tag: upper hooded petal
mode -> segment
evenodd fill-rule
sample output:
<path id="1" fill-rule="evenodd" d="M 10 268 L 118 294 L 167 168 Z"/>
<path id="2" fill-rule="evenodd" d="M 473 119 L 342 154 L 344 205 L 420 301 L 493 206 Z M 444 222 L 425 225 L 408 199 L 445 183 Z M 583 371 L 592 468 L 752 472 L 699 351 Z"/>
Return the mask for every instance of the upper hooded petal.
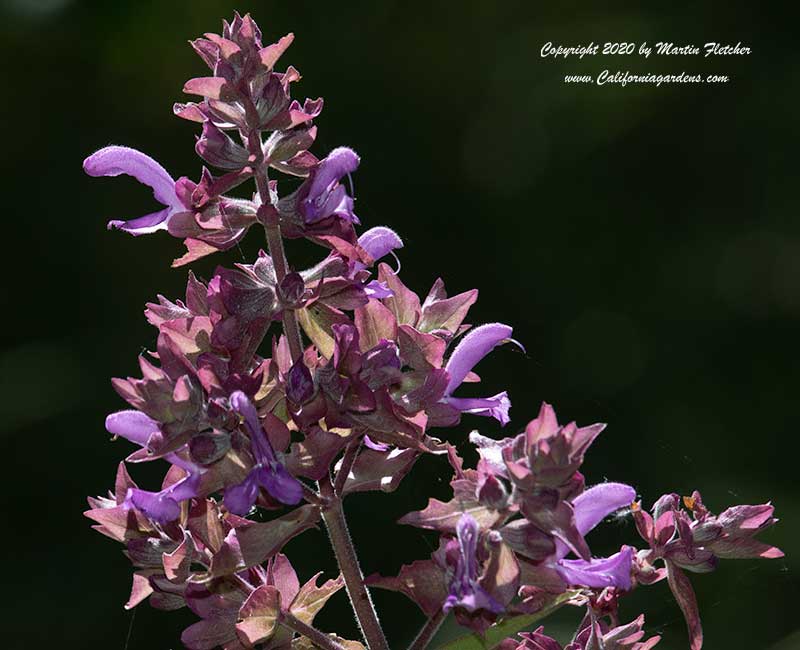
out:
<path id="1" fill-rule="evenodd" d="M 378 226 L 365 231 L 358 239 L 358 243 L 374 260 L 378 260 L 388 254 L 392 251 L 403 247 L 403 241 L 396 232 L 385 226 Z"/>
<path id="2" fill-rule="evenodd" d="M 117 176 L 123 174 L 129 175 L 135 178 L 141 183 L 153 189 L 154 196 L 161 204 L 177 209 L 180 205 L 175 190 L 175 181 L 163 167 L 156 161 L 140 151 L 131 148 L 120 146 L 109 146 L 98 151 L 84 160 L 83 167 L 86 173 L 94 177 L 105 176 Z"/>
<path id="3" fill-rule="evenodd" d="M 585 535 L 601 522 L 604 518 L 622 508 L 629 506 L 635 500 L 636 492 L 633 487 L 620 483 L 602 483 L 586 490 L 572 501 L 576 527 L 581 536 Z M 566 556 L 570 549 L 558 539 L 556 557 L 560 559 Z"/>
<path id="4" fill-rule="evenodd" d="M 331 151 L 327 157 L 320 162 L 315 172 L 309 188 L 308 195 L 312 200 L 327 190 L 333 184 L 346 175 L 355 171 L 359 164 L 360 158 L 353 150 L 346 147 L 340 147 Z"/>
<path id="5" fill-rule="evenodd" d="M 125 410 L 110 414 L 106 419 L 105 424 L 107 431 L 113 435 L 122 437 L 145 448 L 148 440 L 153 433 L 160 430 L 157 422 L 145 414 L 140 411 L 134 410 Z"/>
<path id="6" fill-rule="evenodd" d="M 477 363 L 485 357 L 492 349 L 510 338 L 513 330 L 510 326 L 499 323 L 493 323 L 480 326 L 472 330 L 464 336 L 454 350 L 445 366 L 450 378 L 446 390 L 446 395 L 450 395 L 464 380 L 467 375 Z"/>

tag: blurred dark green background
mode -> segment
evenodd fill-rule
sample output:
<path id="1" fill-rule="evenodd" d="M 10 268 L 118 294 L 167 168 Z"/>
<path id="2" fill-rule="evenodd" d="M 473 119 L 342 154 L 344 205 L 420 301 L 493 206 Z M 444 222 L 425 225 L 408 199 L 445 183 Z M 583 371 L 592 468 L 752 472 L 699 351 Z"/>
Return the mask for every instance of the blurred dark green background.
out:
<path id="1" fill-rule="evenodd" d="M 724 563 L 715 574 L 694 577 L 710 649 L 797 648 L 799 496 L 797 486 L 797 337 L 800 320 L 800 222 L 797 217 L 798 74 L 794 16 L 756 5 L 705 4 L 692 9 L 593 8 L 590 3 L 474 2 L 93 2 L 73 0 L 2 0 L 4 250 L 1 440 L 11 454 L 4 478 L 4 648 L 125 648 L 154 650 L 179 647 L 179 632 L 194 617 L 139 607 L 134 618 L 122 609 L 129 590 L 129 566 L 119 546 L 91 531 L 82 513 L 85 495 L 105 492 L 127 447 L 109 442 L 102 418 L 124 405 L 109 386 L 109 377 L 136 373 L 136 354 L 155 340 L 142 315 L 143 303 L 159 293 L 179 297 L 187 271 L 168 268 L 183 247 L 165 235 L 140 238 L 105 232 L 106 219 L 139 216 L 154 206 L 149 191 L 128 179 L 92 180 L 81 175 L 82 158 L 110 142 L 137 147 L 161 161 L 175 177 L 200 173 L 193 149 L 196 127 L 171 116 L 184 80 L 206 70 L 186 43 L 238 10 L 252 12 L 269 38 L 294 30 L 298 39 L 283 60 L 305 74 L 294 94 L 326 99 L 316 153 L 344 144 L 355 147 L 364 162 L 355 177 L 358 213 L 366 226 L 388 224 L 404 236 L 403 271 L 406 282 L 423 293 L 440 273 L 454 292 L 478 286 L 482 294 L 470 320 L 508 322 L 527 347 L 528 357 L 503 349 L 478 368 L 490 393 L 507 386 L 514 403 L 508 436 L 534 416 L 542 398 L 552 402 L 563 419 L 610 422 L 585 465 L 590 482 L 614 479 L 633 483 L 649 504 L 665 491 L 701 490 L 710 508 L 773 500 L 783 521 L 764 537 L 788 552 L 785 561 Z M 416 530 L 390 527 L 397 516 L 447 492 L 448 471 L 441 459 L 428 459 L 393 496 L 355 496 L 347 503 L 365 571 L 390 571 L 429 552 L 434 539 Z M 743 42 L 755 51 L 750 57 L 644 59 L 627 57 L 558 61 L 538 57 L 542 43 L 583 44 L 590 41 Z M 596 73 L 605 68 L 647 72 L 728 74 L 732 82 L 714 86 L 566 86 L 564 74 Z M 622 615 L 647 614 L 649 630 L 664 633 L 663 650 L 687 647 L 684 624 L 663 583 L 628 598 Z M 409 641 L 422 617 L 404 597 L 382 592 L 375 596 L 396 648 Z M 303 578 L 332 566 L 324 533 L 312 531 L 288 548 Z M 637 539 L 628 520 L 596 532 L 589 540 L 597 553 Z M 354 636 L 343 595 L 319 618 L 320 626 Z M 462 442 L 473 425 L 489 436 L 501 432 L 487 421 L 473 417 L 449 437 Z M 565 635 L 580 615 L 576 610 L 559 616 L 551 631 Z M 236 252 L 195 265 L 204 277 Z M 250 257 L 262 243 L 254 230 L 242 248 Z M 294 261 L 312 261 L 312 251 L 293 248 Z"/>

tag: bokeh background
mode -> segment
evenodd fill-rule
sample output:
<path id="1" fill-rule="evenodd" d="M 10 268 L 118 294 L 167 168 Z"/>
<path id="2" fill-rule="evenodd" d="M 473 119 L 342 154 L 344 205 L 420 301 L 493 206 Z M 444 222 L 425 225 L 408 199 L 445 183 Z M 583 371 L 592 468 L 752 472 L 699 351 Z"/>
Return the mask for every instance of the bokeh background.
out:
<path id="1" fill-rule="evenodd" d="M 117 545 L 93 532 L 82 515 L 85 495 L 106 492 L 124 450 L 103 431 L 104 414 L 123 407 L 107 378 L 136 373 L 136 355 L 155 341 L 141 308 L 158 293 L 179 297 L 187 271 L 168 267 L 182 245 L 165 235 L 137 239 L 104 230 L 106 219 L 138 216 L 153 207 L 150 192 L 129 179 L 91 180 L 81 174 L 83 157 L 107 143 L 128 144 L 151 154 L 176 176 L 198 176 L 193 126 L 171 116 L 184 79 L 204 73 L 187 42 L 238 10 L 252 12 L 270 38 L 293 30 L 298 38 L 285 58 L 305 75 L 294 94 L 326 98 L 316 152 L 347 143 L 364 161 L 355 177 L 358 212 L 366 226 L 388 224 L 404 236 L 403 278 L 421 293 L 441 274 L 453 292 L 478 287 L 482 295 L 470 320 L 508 322 L 528 348 L 527 356 L 502 349 L 479 367 L 485 385 L 507 387 L 515 404 L 506 436 L 525 425 L 546 398 L 565 420 L 609 422 L 585 465 L 589 481 L 620 480 L 636 485 L 648 504 L 665 491 L 701 489 L 710 508 L 773 500 L 782 522 L 764 537 L 786 550 L 786 560 L 725 562 L 715 574 L 694 576 L 709 648 L 787 650 L 798 647 L 800 496 L 797 486 L 797 337 L 800 324 L 800 221 L 797 217 L 798 67 L 793 46 L 796 21 L 776 5 L 706 3 L 692 8 L 603 8 L 577 3 L 444 1 L 310 2 L 3 0 L 0 27 L 3 68 L 2 135 L 4 268 L 0 416 L 4 449 L 3 602 L 3 647 L 174 649 L 191 614 L 159 612 L 144 604 L 133 614 L 122 609 L 129 590 L 129 565 Z M 429 552 L 434 539 L 420 531 L 392 526 L 399 516 L 447 493 L 448 471 L 442 459 L 426 459 L 394 495 L 353 496 L 347 503 L 365 570 L 388 573 Z M 748 57 L 540 59 L 543 42 L 663 41 L 744 43 L 754 50 Z M 640 72 L 727 73 L 732 82 L 714 86 L 572 86 L 561 83 L 564 74 L 595 74 L 605 67 Z M 626 599 L 623 616 L 647 612 L 648 629 L 664 634 L 663 650 L 686 648 L 685 624 L 664 583 Z M 403 596 L 377 591 L 375 597 L 395 647 L 404 647 L 422 618 Z M 288 548 L 303 578 L 332 566 L 324 533 L 312 531 Z M 620 519 L 589 538 L 596 553 L 637 539 L 630 520 Z M 343 594 L 318 619 L 322 627 L 355 635 Z M 496 437 L 502 432 L 484 419 L 466 420 L 450 437 L 462 445 L 471 426 Z M 560 613 L 550 630 L 567 636 L 580 613 Z M 215 264 L 239 257 L 234 252 L 196 264 L 197 273 L 208 278 Z M 254 230 L 242 248 L 251 257 L 262 243 Z M 319 253 L 292 247 L 298 265 Z"/>

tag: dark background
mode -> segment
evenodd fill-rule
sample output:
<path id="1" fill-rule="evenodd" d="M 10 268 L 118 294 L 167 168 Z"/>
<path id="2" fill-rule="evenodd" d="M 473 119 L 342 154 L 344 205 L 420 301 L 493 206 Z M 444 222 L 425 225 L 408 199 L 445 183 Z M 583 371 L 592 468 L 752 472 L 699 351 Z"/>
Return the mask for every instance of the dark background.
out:
<path id="1" fill-rule="evenodd" d="M 85 495 L 106 492 L 125 448 L 109 442 L 102 418 L 123 406 L 107 378 L 136 373 L 136 354 L 156 340 L 142 316 L 143 303 L 158 294 L 180 297 L 187 271 L 169 269 L 182 244 L 163 234 L 138 239 L 104 230 L 107 219 L 138 216 L 153 209 L 151 193 L 130 179 L 95 180 L 82 176 L 81 160 L 110 142 L 137 147 L 161 161 L 174 176 L 197 177 L 201 166 L 193 152 L 195 126 L 171 116 L 184 80 L 206 71 L 185 41 L 213 30 L 236 9 L 253 12 L 269 40 L 293 30 L 298 38 L 280 64 L 292 63 L 305 75 L 294 95 L 326 98 L 316 153 L 346 143 L 364 160 L 355 178 L 358 213 L 366 226 L 388 224 L 404 236 L 403 278 L 423 295 L 438 274 L 453 292 L 478 287 L 482 295 L 469 320 L 512 323 L 529 356 L 502 349 L 478 368 L 490 394 L 506 386 L 514 402 L 508 436 L 534 417 L 542 398 L 552 402 L 563 420 L 609 422 L 584 467 L 591 483 L 609 478 L 634 484 L 648 505 L 663 492 L 701 490 L 710 508 L 773 500 L 782 522 L 763 537 L 787 551 L 786 560 L 725 562 L 715 574 L 694 576 L 709 649 L 797 648 L 799 502 L 796 467 L 797 334 L 800 316 L 800 227 L 796 206 L 798 68 L 793 44 L 796 20 L 773 5 L 595 9 L 574 3 L 490 2 L 104 2 L 3 0 L 0 30 L 3 65 L 2 137 L 4 265 L 0 424 L 7 462 L 4 472 L 3 645 L 7 648 L 125 648 L 154 650 L 179 647 L 179 632 L 194 616 L 139 607 L 134 618 L 122 609 L 129 590 L 129 566 L 119 546 L 91 531 L 82 515 Z M 446 497 L 449 474 L 441 459 L 426 459 L 395 495 L 353 496 L 347 504 L 365 571 L 390 571 L 429 552 L 432 537 L 391 523 L 431 495 Z M 558 61 L 538 56 L 543 42 L 575 44 L 593 41 L 742 42 L 754 51 L 747 57 L 621 57 Z M 583 86 L 562 84 L 564 74 L 596 73 L 605 68 L 645 72 L 728 74 L 731 83 L 711 86 Z M 647 615 L 649 629 L 663 633 L 662 649 L 686 648 L 685 624 L 664 583 L 627 598 L 622 616 Z M 422 620 L 416 608 L 401 596 L 379 591 L 375 597 L 396 648 L 403 647 Z M 332 566 L 324 533 L 312 531 L 288 548 L 302 578 Z M 591 535 L 595 553 L 638 539 L 627 519 Z M 318 619 L 321 626 L 355 636 L 343 594 Z M 496 437 L 501 431 L 486 419 L 468 418 L 449 438 L 462 443 L 471 426 Z M 194 265 L 206 279 L 217 263 L 235 261 L 236 250 Z M 548 628 L 567 635 L 580 614 L 571 610 Z M 263 244 L 254 229 L 242 248 L 249 258 Z M 318 252 L 290 250 L 298 265 Z"/>

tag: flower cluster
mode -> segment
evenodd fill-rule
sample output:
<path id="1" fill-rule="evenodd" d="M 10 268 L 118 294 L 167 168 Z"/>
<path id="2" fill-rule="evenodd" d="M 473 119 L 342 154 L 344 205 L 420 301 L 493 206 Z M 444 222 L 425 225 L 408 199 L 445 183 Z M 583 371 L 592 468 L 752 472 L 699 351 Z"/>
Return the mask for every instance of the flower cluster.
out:
<path id="1" fill-rule="evenodd" d="M 736 506 L 715 517 L 706 510 L 698 493 L 682 501 L 674 494 L 659 498 L 652 516 L 640 507 L 633 487 L 617 482 L 588 487 L 580 470 L 586 452 L 605 425 L 560 425 L 548 403 L 522 433 L 500 440 L 470 435 L 480 460 L 471 470 L 440 432 L 476 415 L 507 425 L 511 403 L 505 390 L 483 397 L 466 397 L 461 384 L 480 381 L 473 369 L 498 346 L 516 343 L 511 327 L 498 322 L 471 327 L 465 322 L 478 290 L 448 295 L 440 278 L 422 299 L 385 260 L 404 247 L 400 235 L 382 225 L 359 232 L 351 177 L 361 161 L 353 150 L 340 146 L 321 159 L 311 152 L 323 100 L 294 101 L 289 90 L 301 76 L 292 66 L 278 73 L 276 64 L 293 40 L 291 33 L 266 47 L 253 19 L 237 15 L 222 31 L 191 42 L 212 74 L 187 81 L 184 91 L 201 99 L 174 105 L 175 115 L 201 125 L 195 151 L 215 172 L 203 166 L 196 181 L 173 177 L 148 155 L 125 147 L 110 146 L 86 158 L 83 169 L 92 176 L 129 175 L 151 188 L 162 208 L 138 218 L 108 223 L 135 236 L 163 231 L 183 240 L 188 252 L 173 263 L 178 266 L 236 245 L 256 224 L 266 234 L 266 247 L 252 263 L 218 268 L 207 282 L 189 273 L 184 298 L 148 303 L 144 316 L 157 330 L 155 349 L 139 357 L 140 376 L 112 380 L 115 389 L 131 408 L 108 415 L 105 429 L 130 444 L 108 497 L 90 498 L 87 514 L 98 531 L 123 544 L 134 569 L 128 608 L 147 600 L 158 609 L 190 608 L 200 619 L 184 631 L 182 640 L 189 649 L 316 646 L 329 650 L 364 647 L 313 627 L 314 618 L 325 602 L 345 585 L 368 648 L 389 649 L 365 586 L 370 585 L 404 592 L 430 617 L 416 650 L 422 650 L 442 618 L 452 612 L 459 623 L 481 634 L 498 621 L 544 613 L 566 602 L 586 608 L 586 616 L 566 650 L 648 650 L 659 637 L 645 638 L 642 618 L 620 625 L 616 600 L 636 587 L 667 579 L 687 619 L 695 650 L 703 642 L 695 598 L 684 571 L 707 572 L 723 557 L 781 557 L 781 551 L 753 537 L 774 522 L 771 506 Z M 406 515 L 400 522 L 437 532 L 440 544 L 431 557 L 404 566 L 397 577 L 363 576 L 345 524 L 341 500 L 356 491 L 393 491 L 423 453 L 446 457 L 454 473 L 451 501 L 431 500 L 426 509 Z M 342 574 L 318 586 L 318 573 L 302 586 L 282 549 L 290 539 L 322 523 L 327 528 Z M 608 515 L 629 507 L 647 549 L 624 545 L 607 557 L 594 557 L 584 537 Z M 294 269 L 286 258 L 283 238 L 303 238 L 318 247 L 319 261 L 308 269 Z M 506 650 L 560 650 L 562 646 L 539 629 L 501 642 Z M 162 462 L 166 469 L 161 486 L 138 487 L 127 471 L 142 462 Z M 243 199 L 229 193 L 252 179 L 256 191 Z M 299 179 L 283 192 L 286 175 Z"/>

